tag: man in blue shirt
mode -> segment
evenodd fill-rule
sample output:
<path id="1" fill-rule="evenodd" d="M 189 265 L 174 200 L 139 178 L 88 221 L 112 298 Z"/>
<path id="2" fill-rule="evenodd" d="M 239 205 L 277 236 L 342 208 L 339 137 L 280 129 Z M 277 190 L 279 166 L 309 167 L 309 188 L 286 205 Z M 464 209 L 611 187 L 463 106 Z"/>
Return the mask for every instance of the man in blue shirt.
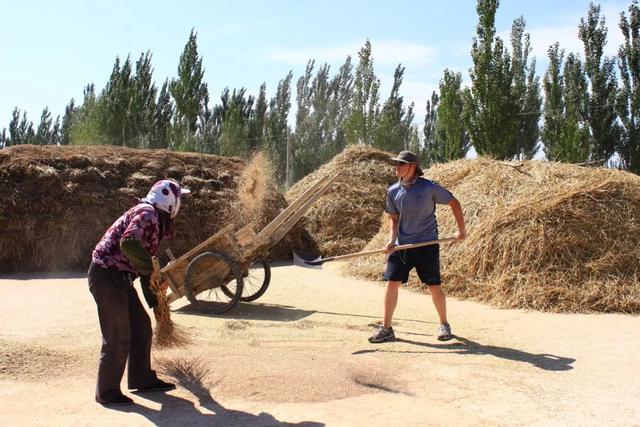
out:
<path id="1" fill-rule="evenodd" d="M 408 281 L 409 273 L 414 267 L 421 281 L 428 287 L 440 321 L 437 339 L 443 341 L 451 339 L 451 328 L 447 320 L 446 305 L 446 298 L 440 286 L 439 245 L 434 245 L 398 251 L 393 251 L 394 246 L 407 244 L 420 243 L 438 239 L 438 231 L 435 213 L 436 204 L 445 204 L 450 207 L 456 221 L 458 229 L 455 236 L 457 241 L 463 240 L 466 236 L 463 213 L 460 203 L 450 192 L 436 183 L 422 178 L 423 172 L 420 167 L 418 158 L 413 152 L 403 151 L 396 157 L 391 159 L 395 164 L 395 172 L 400 180 L 388 189 L 385 211 L 390 217 L 390 235 L 386 248 L 389 255 L 384 277 L 387 282 L 384 304 L 384 321 L 369 339 L 372 344 L 395 340 L 395 335 L 391 325 L 398 298 L 398 287 Z"/>

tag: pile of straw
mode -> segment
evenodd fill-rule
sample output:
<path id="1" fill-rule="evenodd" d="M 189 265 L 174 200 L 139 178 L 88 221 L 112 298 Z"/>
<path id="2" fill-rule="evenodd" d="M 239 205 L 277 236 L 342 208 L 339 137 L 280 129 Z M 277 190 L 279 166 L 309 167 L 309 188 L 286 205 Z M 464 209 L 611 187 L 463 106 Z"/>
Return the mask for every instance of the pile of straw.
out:
<path id="1" fill-rule="evenodd" d="M 640 313 L 640 177 L 626 172 L 541 161 L 501 162 L 485 158 L 478 158 L 437 165 L 426 171 L 426 176 L 451 190 L 463 206 L 469 236 L 462 244 L 442 245 L 441 250 L 443 280 L 448 294 L 488 303 L 501 308 L 524 308 L 557 312 L 609 312 Z M 384 255 L 354 260 L 348 270 L 356 276 L 380 280 L 385 266 Z M 456 229 L 455 222 L 448 207 L 438 207 L 437 215 L 441 237 L 452 236 Z M 364 249 L 382 248 L 388 237 L 387 223 Z M 417 284 L 415 276 L 410 282 Z"/>
<path id="2" fill-rule="evenodd" d="M 381 213 L 384 209 L 386 189 L 395 179 L 394 169 L 388 160 L 392 154 L 361 145 L 350 146 L 328 163 L 295 184 L 285 195 L 290 203 L 312 184 L 323 177 L 340 174 L 333 186 L 309 208 L 304 218 L 307 229 L 319 246 L 323 256 L 338 255 L 360 250 L 376 234 L 381 224 Z"/>
<path id="3" fill-rule="evenodd" d="M 163 242 L 159 255 L 166 263 L 164 249 L 170 248 L 177 257 L 192 248 L 238 217 L 232 210 L 236 205 L 238 184 L 246 163 L 241 159 L 189 153 L 180 153 L 163 150 L 138 150 L 121 147 L 101 146 L 36 146 L 22 145 L 0 150 L 0 180 L 3 195 L 0 199 L 0 272 L 55 271 L 87 268 L 93 248 L 107 228 L 124 212 L 137 203 L 137 198 L 144 197 L 153 183 L 162 178 L 172 178 L 191 189 L 193 193 L 176 220 L 174 239 Z M 284 196 L 272 188 L 270 196 L 284 204 Z M 266 210 L 265 216 L 278 214 L 276 210 Z M 293 247 L 278 250 L 290 255 Z M 282 246 L 288 244 L 283 238 Z"/>

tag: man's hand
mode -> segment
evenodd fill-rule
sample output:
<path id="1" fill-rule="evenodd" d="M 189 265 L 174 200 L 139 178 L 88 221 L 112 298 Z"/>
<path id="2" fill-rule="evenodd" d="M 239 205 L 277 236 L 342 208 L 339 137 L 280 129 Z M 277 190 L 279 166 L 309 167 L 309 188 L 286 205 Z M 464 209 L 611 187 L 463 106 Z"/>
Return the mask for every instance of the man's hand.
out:
<path id="1" fill-rule="evenodd" d="M 385 249 L 384 253 L 387 254 L 389 254 L 393 252 L 393 248 L 396 246 L 395 241 L 390 241 L 385 245 Z"/>
<path id="2" fill-rule="evenodd" d="M 455 236 L 456 242 L 460 242 L 466 238 L 467 237 L 467 233 L 465 228 L 458 230 L 455 234 Z"/>

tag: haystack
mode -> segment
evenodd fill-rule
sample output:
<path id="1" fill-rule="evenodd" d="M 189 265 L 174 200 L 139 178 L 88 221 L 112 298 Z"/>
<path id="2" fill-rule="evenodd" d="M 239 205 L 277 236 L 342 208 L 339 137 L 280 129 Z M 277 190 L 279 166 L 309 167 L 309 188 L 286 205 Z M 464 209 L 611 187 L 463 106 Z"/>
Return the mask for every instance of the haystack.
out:
<path id="1" fill-rule="evenodd" d="M 379 230 L 381 223 L 381 214 L 384 209 L 386 189 L 396 178 L 389 161 L 390 153 L 360 145 L 349 147 L 329 162 L 294 185 L 285 195 L 290 203 L 314 182 L 323 177 L 341 174 L 333 185 L 307 212 L 303 220 L 307 230 L 318 244 L 323 256 L 338 255 L 360 250 Z"/>
<path id="2" fill-rule="evenodd" d="M 463 206 L 469 237 L 462 244 L 442 245 L 441 250 L 442 271 L 447 293 L 459 297 L 472 299 L 503 308 L 524 308 L 557 312 L 609 312 L 640 313 L 640 177 L 621 171 L 541 161 L 499 162 L 485 157 L 436 165 L 425 172 L 427 176 L 451 190 Z M 381 280 L 385 262 L 383 255 L 354 260 L 347 271 L 361 277 Z M 449 207 L 438 207 L 437 214 L 441 238 L 452 235 L 456 229 Z M 384 225 L 365 249 L 381 248 L 388 239 L 388 225 Z M 413 277 L 409 284 L 417 285 L 417 278 Z"/>
<path id="3" fill-rule="evenodd" d="M 92 249 L 114 220 L 146 194 L 153 183 L 162 178 L 172 178 L 193 190 L 193 195 L 183 208 L 176 221 L 175 238 L 161 245 L 161 255 L 167 247 L 177 256 L 189 250 L 229 223 L 242 217 L 246 208 L 239 204 L 237 191 L 246 163 L 240 159 L 189 153 L 180 153 L 161 150 L 140 150 L 107 146 L 25 146 L 0 149 L 0 184 L 2 188 L 0 203 L 0 272 L 55 271 L 88 268 Z M 283 195 L 272 185 L 267 184 L 264 191 L 270 195 L 260 206 L 255 205 L 250 208 L 253 212 L 260 212 L 264 222 L 273 218 L 286 203 Z M 275 253 L 292 253 L 293 247 L 282 247 L 294 241 L 304 241 L 303 237 L 291 235 L 303 232 L 299 228 L 291 231 L 280 246 L 272 248 Z"/>

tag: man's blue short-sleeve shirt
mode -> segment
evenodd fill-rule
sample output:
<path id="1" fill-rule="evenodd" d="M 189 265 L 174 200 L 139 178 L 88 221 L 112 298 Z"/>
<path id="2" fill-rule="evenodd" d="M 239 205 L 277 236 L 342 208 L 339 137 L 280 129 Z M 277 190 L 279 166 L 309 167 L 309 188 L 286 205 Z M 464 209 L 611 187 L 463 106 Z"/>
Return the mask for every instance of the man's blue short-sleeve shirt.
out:
<path id="1" fill-rule="evenodd" d="M 438 231 L 435 213 L 436 204 L 448 204 L 453 197 L 450 192 L 436 183 L 423 178 L 418 178 L 413 186 L 406 188 L 398 182 L 388 188 L 385 212 L 399 215 L 399 231 L 396 245 L 417 243 L 438 239 Z"/>

